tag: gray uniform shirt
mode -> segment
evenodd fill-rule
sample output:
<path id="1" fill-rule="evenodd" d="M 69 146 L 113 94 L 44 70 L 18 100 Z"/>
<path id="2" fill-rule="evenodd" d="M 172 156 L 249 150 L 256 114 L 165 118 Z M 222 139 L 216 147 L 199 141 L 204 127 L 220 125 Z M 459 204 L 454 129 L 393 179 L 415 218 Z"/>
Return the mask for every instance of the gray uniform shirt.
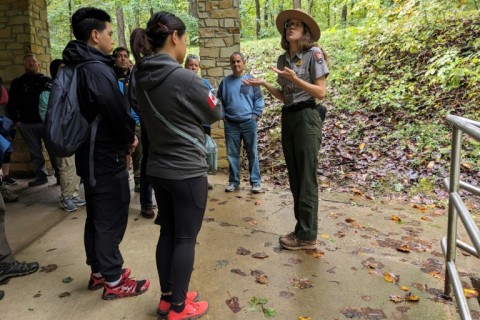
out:
<path id="1" fill-rule="evenodd" d="M 326 64 L 323 53 L 319 47 L 312 47 L 311 49 L 298 53 L 291 59 L 287 51 L 277 59 L 277 68 L 283 70 L 285 66 L 295 71 L 297 77 L 310 83 L 314 83 L 319 78 L 323 76 L 328 76 L 329 72 L 328 66 Z M 284 95 L 284 103 L 287 108 L 291 105 L 299 102 L 312 99 L 313 97 L 303 90 L 294 86 L 291 82 L 284 78 L 279 76 L 277 80 Z"/>

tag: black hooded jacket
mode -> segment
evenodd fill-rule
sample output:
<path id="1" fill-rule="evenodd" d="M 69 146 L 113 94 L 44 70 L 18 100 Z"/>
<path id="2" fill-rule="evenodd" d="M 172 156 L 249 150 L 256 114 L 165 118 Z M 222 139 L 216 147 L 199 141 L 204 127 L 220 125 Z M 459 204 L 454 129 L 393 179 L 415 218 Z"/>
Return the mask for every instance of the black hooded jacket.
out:
<path id="1" fill-rule="evenodd" d="M 110 55 L 106 55 L 82 41 L 75 40 L 68 43 L 63 52 L 63 60 L 67 65 L 71 64 L 76 65 L 80 63 L 91 61 L 98 61 L 102 63 L 88 63 L 78 69 L 78 98 L 82 114 L 90 124 L 98 115 L 102 116 L 95 136 L 93 161 L 94 165 L 94 176 L 108 175 L 126 169 L 125 157 L 128 149 L 126 145 L 134 143 L 135 121 L 131 116 L 128 102 L 120 90 L 116 76 L 113 70 L 114 59 Z M 89 178 L 89 165 L 90 139 L 76 152 L 76 166 L 77 174 L 84 178 Z"/>

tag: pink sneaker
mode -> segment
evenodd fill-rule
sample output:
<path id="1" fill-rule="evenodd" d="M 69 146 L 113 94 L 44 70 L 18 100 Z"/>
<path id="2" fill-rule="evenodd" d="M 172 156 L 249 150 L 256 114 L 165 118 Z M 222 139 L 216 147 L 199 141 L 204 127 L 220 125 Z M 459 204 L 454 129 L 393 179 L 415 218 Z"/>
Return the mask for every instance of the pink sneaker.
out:
<path id="1" fill-rule="evenodd" d="M 185 307 L 183 311 L 179 313 L 175 312 L 172 308 L 168 315 L 168 320 L 188 320 L 197 319 L 204 315 L 208 312 L 208 302 L 206 301 L 193 302 L 186 299 L 185 303 Z"/>
<path id="2" fill-rule="evenodd" d="M 171 305 L 171 303 L 161 299 L 157 310 L 157 314 L 161 316 L 165 316 L 169 313 Z M 193 302 L 197 300 L 198 298 L 198 292 L 194 291 L 190 291 L 192 292 L 187 292 L 186 296 L 186 300 L 192 301 Z"/>
<path id="3" fill-rule="evenodd" d="M 140 280 L 138 281 L 130 278 L 124 273 L 121 279 L 119 284 L 114 287 L 110 287 L 106 282 L 104 285 L 104 289 L 102 299 L 107 300 L 111 300 L 120 298 L 136 296 L 141 294 L 147 291 L 150 284 L 150 280 Z"/>

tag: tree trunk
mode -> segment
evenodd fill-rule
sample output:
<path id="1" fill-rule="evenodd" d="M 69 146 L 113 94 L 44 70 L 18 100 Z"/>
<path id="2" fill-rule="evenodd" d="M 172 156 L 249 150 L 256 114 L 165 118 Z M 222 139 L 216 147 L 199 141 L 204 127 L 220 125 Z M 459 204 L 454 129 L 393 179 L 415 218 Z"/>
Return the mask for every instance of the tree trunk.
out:
<path id="1" fill-rule="evenodd" d="M 264 28 L 267 29 L 269 24 L 269 21 L 268 8 L 270 4 L 270 2 L 269 0 L 265 0 L 264 5 L 263 20 L 264 18 Z"/>
<path id="2" fill-rule="evenodd" d="M 260 0 L 255 0 L 256 16 L 256 38 L 259 39 L 261 30 L 261 19 L 260 4 Z"/>
<path id="3" fill-rule="evenodd" d="M 126 46 L 125 33 L 125 26 L 123 12 L 122 6 L 119 0 L 116 4 L 116 11 L 117 23 L 118 41 L 118 45 L 122 47 L 128 47 Z"/>
<path id="4" fill-rule="evenodd" d="M 343 22 L 347 22 L 347 6 L 345 5 L 343 5 L 342 10 L 342 20 Z"/>
<path id="5" fill-rule="evenodd" d="M 331 25 L 331 18 L 330 9 L 331 3 L 329 0 L 327 3 L 327 26 L 330 27 Z"/>
<path id="6" fill-rule="evenodd" d="M 136 28 L 140 26 L 139 15 L 140 17 L 140 5 L 139 0 L 136 0 L 136 5 L 134 9 L 134 20 L 135 24 L 134 28 Z"/>
<path id="7" fill-rule="evenodd" d="M 313 1 L 314 0 L 309 0 L 308 3 L 308 7 L 307 11 L 309 15 L 312 15 Z"/>
<path id="8" fill-rule="evenodd" d="M 301 9 L 301 0 L 293 0 L 293 8 L 296 9 Z"/>
<path id="9" fill-rule="evenodd" d="M 198 0 L 189 0 L 189 15 L 193 17 L 198 18 Z"/>
<path id="10" fill-rule="evenodd" d="M 75 0 L 68 0 L 69 17 L 71 17 L 73 14 L 72 10 L 73 6 L 73 1 Z M 70 22 L 70 41 L 73 40 L 73 32 L 72 27 Z"/>

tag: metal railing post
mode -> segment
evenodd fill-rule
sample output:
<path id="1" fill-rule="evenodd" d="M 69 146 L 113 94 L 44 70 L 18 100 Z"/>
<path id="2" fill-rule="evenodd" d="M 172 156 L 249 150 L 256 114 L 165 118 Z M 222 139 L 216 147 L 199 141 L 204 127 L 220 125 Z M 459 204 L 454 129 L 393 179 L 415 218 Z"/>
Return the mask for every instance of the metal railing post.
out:
<path id="1" fill-rule="evenodd" d="M 450 175 L 449 192 L 448 221 L 447 240 L 445 280 L 445 286 L 444 293 L 449 296 L 451 292 L 451 281 L 447 266 L 448 262 L 455 263 L 456 255 L 456 250 L 457 228 L 458 217 L 455 206 L 451 198 L 453 194 L 459 193 L 460 170 L 461 152 L 461 144 L 462 132 L 455 125 L 453 128 L 452 140 L 451 161 Z"/>
<path id="2" fill-rule="evenodd" d="M 456 251 L 457 247 L 469 253 L 476 258 L 480 258 L 480 231 L 470 212 L 464 203 L 460 194 L 460 190 L 465 190 L 475 195 L 480 195 L 480 188 L 472 184 L 460 180 L 461 151 L 462 147 L 462 135 L 464 134 L 480 142 L 480 122 L 478 122 L 457 116 L 448 115 L 446 121 L 453 126 L 451 152 L 451 166 L 449 179 L 445 178 L 444 181 L 445 186 L 449 193 L 448 216 L 448 223 L 447 236 L 442 238 L 441 242 L 441 246 L 445 259 L 445 284 L 444 293 L 449 296 L 452 292 L 456 299 L 459 314 L 462 320 L 471 320 L 472 318 L 467 300 L 464 293 L 464 289 L 456 263 Z M 457 230 L 459 219 L 464 227 L 473 246 L 459 239 Z"/>

